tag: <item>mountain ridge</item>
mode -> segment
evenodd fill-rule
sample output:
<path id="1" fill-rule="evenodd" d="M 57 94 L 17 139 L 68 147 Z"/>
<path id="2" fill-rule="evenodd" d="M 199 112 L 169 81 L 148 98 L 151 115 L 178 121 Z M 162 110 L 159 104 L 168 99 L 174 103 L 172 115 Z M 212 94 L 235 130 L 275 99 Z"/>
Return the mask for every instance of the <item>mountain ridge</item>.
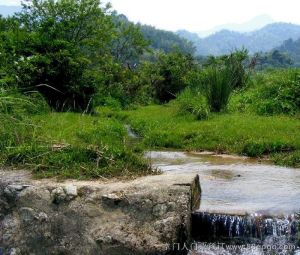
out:
<path id="1" fill-rule="evenodd" d="M 254 31 L 260 29 L 269 24 L 275 23 L 274 19 L 268 15 L 264 14 L 255 17 L 245 22 L 241 23 L 232 23 L 220 25 L 216 26 L 211 29 L 203 31 L 199 31 L 195 33 L 200 37 L 203 38 L 222 30 L 226 30 L 244 33 Z"/>
<path id="2" fill-rule="evenodd" d="M 227 54 L 237 49 L 245 48 L 249 50 L 249 53 L 266 52 L 271 50 L 281 45 L 285 41 L 289 39 L 295 40 L 300 38 L 300 25 L 290 23 L 280 22 L 269 24 L 258 30 L 250 32 L 243 33 L 224 29 L 204 38 L 196 37 L 195 33 L 191 33 L 187 31 L 178 31 L 177 34 L 193 42 L 197 50 L 197 54 L 205 56 L 210 55 L 220 55 Z"/>

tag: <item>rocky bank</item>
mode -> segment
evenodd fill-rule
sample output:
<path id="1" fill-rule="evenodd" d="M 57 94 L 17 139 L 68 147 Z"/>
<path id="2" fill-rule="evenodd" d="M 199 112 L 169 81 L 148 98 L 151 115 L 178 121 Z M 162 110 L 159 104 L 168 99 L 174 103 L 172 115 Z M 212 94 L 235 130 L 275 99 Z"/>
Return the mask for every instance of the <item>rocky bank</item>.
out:
<path id="1" fill-rule="evenodd" d="M 190 220 L 191 210 L 199 206 L 200 192 L 199 177 L 192 174 L 164 174 L 156 176 L 148 176 L 129 181 L 73 181 L 57 182 L 53 180 L 33 180 L 29 172 L 23 171 L 0 171 L 0 254 L 28 255 L 69 254 L 75 255 L 94 254 L 106 255 L 165 254 L 180 254 L 172 248 L 174 243 L 181 243 L 190 241 Z"/>

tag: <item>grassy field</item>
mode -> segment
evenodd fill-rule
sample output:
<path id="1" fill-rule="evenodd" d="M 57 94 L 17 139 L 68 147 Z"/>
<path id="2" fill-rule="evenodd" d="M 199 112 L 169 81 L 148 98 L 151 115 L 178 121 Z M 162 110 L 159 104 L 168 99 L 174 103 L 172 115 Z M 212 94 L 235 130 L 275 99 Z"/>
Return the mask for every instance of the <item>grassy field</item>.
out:
<path id="1" fill-rule="evenodd" d="M 10 119 L 6 116 L 1 115 L 3 119 L 0 129 L 0 160 L 2 165 L 15 167 L 32 169 L 36 177 L 52 177 L 86 179 L 92 178 L 127 177 L 143 175 L 152 173 L 147 163 L 143 160 L 142 156 L 127 144 L 127 133 L 124 125 L 115 119 L 71 113 L 47 113 L 45 114 L 35 115 L 22 120 Z"/>
<path id="2" fill-rule="evenodd" d="M 178 110 L 174 104 L 169 104 L 164 106 L 151 106 L 139 108 L 136 110 L 123 112 L 120 116 L 128 122 L 136 132 L 143 137 L 143 143 L 146 148 L 157 149 L 167 148 L 172 149 L 197 150 L 197 151 L 206 150 L 215 151 L 221 153 L 232 153 L 254 157 L 270 156 L 277 164 L 300 167 L 300 121 L 297 117 L 277 116 L 271 116 L 267 117 L 263 116 L 243 114 L 213 114 L 206 120 L 197 121 L 191 113 L 184 116 L 178 114 Z"/>
<path id="3" fill-rule="evenodd" d="M 276 164 L 295 167 L 300 167 L 300 117 L 299 113 L 300 75 L 292 70 L 278 70 L 273 72 L 264 72 L 253 76 L 250 82 L 240 89 L 236 89 L 228 99 L 228 105 L 217 111 L 212 111 L 211 104 L 202 91 L 194 88 L 187 88 L 177 95 L 176 99 L 163 105 L 141 106 L 127 105 L 135 110 L 124 110 L 112 99 L 104 106 L 95 107 L 90 114 L 52 112 L 43 97 L 37 93 L 24 95 L 16 90 L 0 90 L 0 166 L 31 169 L 36 177 L 51 177 L 85 179 L 120 177 L 133 177 L 155 173 L 151 169 L 148 163 L 143 157 L 143 151 L 157 149 L 197 151 L 207 150 L 219 153 L 227 153 L 257 157 L 267 157 L 272 159 Z M 126 123 L 130 125 L 135 132 L 139 134 L 141 138 L 134 142 L 129 138 L 125 127 Z"/>

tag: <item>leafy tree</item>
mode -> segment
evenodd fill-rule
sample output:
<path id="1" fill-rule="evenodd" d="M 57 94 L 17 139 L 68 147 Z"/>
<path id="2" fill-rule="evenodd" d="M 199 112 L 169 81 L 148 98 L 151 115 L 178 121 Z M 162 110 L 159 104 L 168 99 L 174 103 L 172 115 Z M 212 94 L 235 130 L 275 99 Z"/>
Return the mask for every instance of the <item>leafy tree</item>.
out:
<path id="1" fill-rule="evenodd" d="M 150 80 L 151 85 L 154 89 L 154 97 L 158 99 L 160 103 L 165 103 L 171 100 L 176 98 L 176 94 L 181 91 L 188 86 L 188 81 L 187 83 L 186 78 L 192 71 L 196 69 L 196 65 L 192 56 L 190 55 L 185 55 L 178 51 L 168 54 L 159 53 L 157 62 L 153 63 L 149 66 L 148 65 L 146 71 L 148 76 Z"/>
<path id="2" fill-rule="evenodd" d="M 283 68 L 291 66 L 293 63 L 292 59 L 291 59 L 287 53 L 281 52 L 278 50 L 274 50 L 272 51 L 267 53 L 263 53 L 257 54 L 257 68 L 264 69 L 271 67 L 279 68 Z"/>
<path id="3" fill-rule="evenodd" d="M 19 29 L 18 21 L 14 18 L 2 18 L 0 15 L 0 86 L 7 86 L 11 81 L 12 83 L 13 77 L 9 74 L 14 68 L 13 64 L 16 60 L 17 62 L 15 44 L 16 37 L 20 36 L 22 35 L 18 33 Z"/>
<path id="4" fill-rule="evenodd" d="M 125 15 L 119 15 L 115 12 L 112 13 L 113 20 L 116 27 L 116 31 L 117 33 L 113 41 L 112 46 L 112 54 L 119 63 L 126 64 L 130 68 L 135 65 L 139 62 L 139 58 L 144 52 L 148 48 L 149 42 L 145 40 L 141 32 L 139 27 L 128 21 Z"/>
<path id="5" fill-rule="evenodd" d="M 61 0 L 57 1 L 47 0 L 34 0 L 23 3 L 23 11 L 17 15 L 19 24 L 17 28 L 9 32 L 10 34 L 6 38 L 6 52 L 15 58 L 11 62 L 14 72 L 10 75 L 18 78 L 16 82 L 22 90 L 37 90 L 43 94 L 48 101 L 51 107 L 57 110 L 85 110 L 90 104 L 91 98 L 98 88 L 99 84 L 95 84 L 95 73 L 91 70 L 97 70 L 110 58 L 109 51 L 109 46 L 113 36 L 113 25 L 110 18 L 107 14 L 108 8 L 100 8 L 100 0 L 83 0 L 79 1 L 69 0 Z"/>

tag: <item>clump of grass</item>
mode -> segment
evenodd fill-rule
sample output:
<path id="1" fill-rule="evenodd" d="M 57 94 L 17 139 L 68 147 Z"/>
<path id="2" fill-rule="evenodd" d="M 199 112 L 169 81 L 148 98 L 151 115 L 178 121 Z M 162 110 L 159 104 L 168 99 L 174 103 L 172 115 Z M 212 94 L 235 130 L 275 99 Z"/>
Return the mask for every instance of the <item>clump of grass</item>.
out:
<path id="1" fill-rule="evenodd" d="M 228 55 L 223 56 L 219 58 L 212 57 L 208 60 L 207 67 L 203 70 L 202 88 L 206 95 L 211 111 L 216 112 L 220 112 L 225 109 L 228 103 L 230 96 L 236 88 L 242 88 L 246 83 L 247 78 L 248 80 L 248 75 L 243 65 L 243 61 L 247 58 L 247 51 L 241 50 Z"/>
<path id="2" fill-rule="evenodd" d="M 260 157 L 264 155 L 270 155 L 274 153 L 284 152 L 286 153 L 291 152 L 295 150 L 294 146 L 278 141 L 274 140 L 276 141 L 267 141 L 269 142 L 264 141 L 258 142 L 260 141 L 252 141 L 245 143 L 244 148 L 243 146 L 242 154 L 252 157 Z"/>
<path id="3" fill-rule="evenodd" d="M 20 116 L 36 114 L 49 112 L 50 111 L 47 103 L 39 93 L 35 92 L 28 92 L 26 96 L 21 94 L 15 89 L 5 89 L 4 87 L 0 87 L 0 114 L 7 114 L 14 117 L 20 117 Z"/>
<path id="4" fill-rule="evenodd" d="M 300 168 L 300 150 L 298 150 L 291 153 L 277 153 L 273 155 L 272 156 L 273 161 L 278 165 L 287 166 L 293 167 Z"/>
<path id="5" fill-rule="evenodd" d="M 5 166 L 11 166 L 13 167 L 31 169 L 36 177 L 53 177 L 66 178 L 89 179 L 93 178 L 128 177 L 155 173 L 151 169 L 147 161 L 143 159 L 141 152 L 136 150 L 127 144 L 127 133 L 122 123 L 103 114 L 102 116 L 92 116 L 73 113 L 66 113 L 36 112 L 30 107 L 30 111 L 26 111 L 20 106 L 29 104 L 31 107 L 31 102 L 24 99 L 16 98 L 13 104 L 15 95 L 5 96 L 6 111 L 0 114 L 0 163 Z M 1 101 L 4 102 L 4 96 Z"/>
<path id="6" fill-rule="evenodd" d="M 191 114 L 195 116 L 197 120 L 201 120 L 206 119 L 209 117 L 210 111 L 206 98 L 198 91 L 188 88 L 178 95 L 178 96 L 174 103 L 178 105 L 178 112 L 180 115 Z"/>

